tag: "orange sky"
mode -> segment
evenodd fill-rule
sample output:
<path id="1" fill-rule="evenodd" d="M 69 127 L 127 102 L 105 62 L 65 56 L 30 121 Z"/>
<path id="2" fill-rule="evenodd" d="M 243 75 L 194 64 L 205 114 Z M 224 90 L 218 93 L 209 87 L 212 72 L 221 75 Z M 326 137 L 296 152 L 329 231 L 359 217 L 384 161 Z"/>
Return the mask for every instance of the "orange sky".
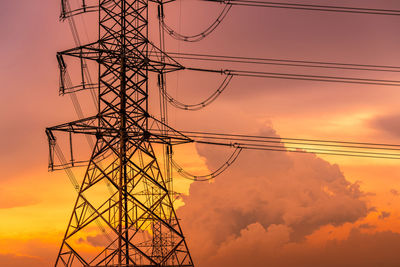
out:
<path id="1" fill-rule="evenodd" d="M 187 205 L 178 211 L 195 261 L 200 266 L 288 266 L 346 266 L 395 266 L 400 259 L 395 253 L 400 246 L 400 167 L 397 161 L 263 152 L 243 152 L 236 164 L 225 174 L 209 184 L 191 184 L 177 176 L 176 189 L 189 195 L 184 200 Z M 48 154 L 45 127 L 76 119 L 69 97 L 58 97 L 58 72 L 55 53 L 74 46 L 67 24 L 58 23 L 59 0 L 44 0 L 39 4 L 34 1 L 0 1 L 1 42 L 0 79 L 2 83 L 0 93 L 0 167 L 3 174 L 0 179 L 0 266 L 50 266 L 54 262 L 76 195 L 66 175 L 61 172 L 47 173 Z M 285 137 L 314 138 L 369 142 L 399 143 L 400 136 L 398 100 L 400 96 L 399 88 L 264 79 L 234 78 L 231 85 L 217 101 L 202 111 L 190 112 L 169 109 L 171 125 L 176 129 L 249 134 L 275 134 Z M 213 54 L 386 65 L 400 65 L 398 26 L 400 18 L 392 17 L 303 12 L 286 10 L 256 9 L 235 7 L 217 30 L 201 43 L 182 43 L 167 38 L 167 50 Z M 184 33 L 197 32 L 208 25 L 221 9 L 220 5 L 187 0 L 174 3 L 166 8 L 166 21 Z M 168 76 L 168 90 L 179 99 L 193 103 L 208 96 L 223 78 L 218 75 L 183 72 Z M 229 155 L 230 151 L 189 145 L 175 149 L 177 161 L 193 173 L 202 174 L 217 168 Z M 334 4 L 399 9 L 397 0 L 342 1 Z M 150 8 L 150 36 L 156 43 L 155 8 Z M 372 78 L 399 80 L 398 74 L 378 74 Z M 157 101 L 152 99 L 152 111 L 157 115 Z M 184 65 L 196 66 L 197 62 L 182 61 Z M 85 108 L 86 115 L 90 115 L 91 108 Z"/>

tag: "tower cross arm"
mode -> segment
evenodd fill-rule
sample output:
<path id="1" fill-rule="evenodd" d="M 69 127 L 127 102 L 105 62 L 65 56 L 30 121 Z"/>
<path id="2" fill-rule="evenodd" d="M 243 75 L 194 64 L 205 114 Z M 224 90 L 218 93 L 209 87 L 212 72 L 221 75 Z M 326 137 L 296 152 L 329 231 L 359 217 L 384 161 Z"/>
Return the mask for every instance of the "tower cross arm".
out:
<path id="1" fill-rule="evenodd" d="M 158 73 L 162 72 L 166 73 L 184 69 L 182 65 L 150 43 L 149 42 L 148 53 L 148 57 L 144 56 L 140 51 L 133 49 L 125 53 L 126 59 L 126 66 L 129 68 L 146 68 L 150 71 Z M 114 50 L 102 48 L 99 41 L 84 45 L 59 52 L 58 51 L 58 56 L 66 56 L 95 61 L 101 64 L 112 64 L 121 59 L 121 53 L 119 49 Z"/>
<path id="2" fill-rule="evenodd" d="M 54 132 L 60 132 L 98 136 L 116 137 L 119 133 L 118 131 L 114 126 L 110 124 L 110 119 L 116 115 L 112 113 L 107 114 L 97 115 L 74 121 L 46 128 L 46 132 L 50 139 L 55 139 Z M 155 118 L 150 116 L 148 119 L 148 130 L 138 124 L 127 129 L 127 137 L 133 138 L 143 136 L 152 143 L 169 144 L 175 145 L 193 142 L 193 140 L 185 135 L 177 131 Z"/>

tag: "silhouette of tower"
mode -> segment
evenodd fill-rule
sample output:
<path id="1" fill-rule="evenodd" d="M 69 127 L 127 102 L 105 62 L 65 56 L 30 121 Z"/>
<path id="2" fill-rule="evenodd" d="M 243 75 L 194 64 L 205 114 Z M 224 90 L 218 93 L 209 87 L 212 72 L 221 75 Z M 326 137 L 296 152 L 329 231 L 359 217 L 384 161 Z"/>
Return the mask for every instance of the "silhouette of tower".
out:
<path id="1" fill-rule="evenodd" d="M 153 146 L 155 143 L 165 146 L 166 155 L 171 154 L 172 145 L 191 142 L 191 140 L 150 115 L 148 111 L 149 72 L 155 73 L 161 81 L 164 73 L 182 69 L 183 67 L 150 42 L 148 38 L 148 0 L 100 0 L 98 6 L 92 7 L 83 5 L 82 9 L 99 12 L 99 37 L 97 41 L 57 53 L 62 75 L 65 69 L 64 56 L 70 56 L 85 60 L 95 61 L 98 66 L 98 81 L 95 85 L 97 92 L 98 109 L 96 115 L 46 129 L 52 154 L 54 154 L 55 139 L 53 132 L 57 131 L 94 136 L 96 140 L 62 244 L 56 262 L 55 266 L 194 266 L 173 205 L 174 198 L 169 177 L 163 177 Z M 86 233 L 97 233 L 93 238 L 101 240 L 94 248 L 85 247 L 82 240 L 91 236 Z M 63 16 L 75 15 L 68 10 L 66 3 L 62 0 Z M 109 192 L 102 191 L 105 182 L 109 184 Z M 81 90 L 90 87 L 83 83 Z M 62 81 L 61 87 L 65 86 Z"/>

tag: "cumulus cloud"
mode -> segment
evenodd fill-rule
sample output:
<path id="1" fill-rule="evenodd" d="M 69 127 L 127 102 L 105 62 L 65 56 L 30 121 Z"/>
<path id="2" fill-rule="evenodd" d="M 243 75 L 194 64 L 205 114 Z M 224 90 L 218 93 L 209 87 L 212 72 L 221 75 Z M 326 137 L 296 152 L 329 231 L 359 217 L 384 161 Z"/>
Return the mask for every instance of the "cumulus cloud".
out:
<path id="1" fill-rule="evenodd" d="M 260 224 L 252 224 L 242 231 L 237 238 L 229 239 L 209 258 L 205 260 L 201 266 L 213 267 L 222 266 L 237 267 L 248 266 L 261 267 L 265 266 L 276 267 L 305 267 L 314 266 L 335 267 L 339 266 L 352 267 L 373 267 L 380 266 L 391 267 L 398 266 L 400 256 L 397 252 L 400 247 L 400 235 L 392 232 L 380 232 L 369 234 L 360 232 L 357 228 L 353 228 L 347 239 L 339 241 L 335 240 L 328 241 L 326 245 L 318 246 L 305 242 L 289 242 L 288 235 L 290 231 L 288 227 L 281 225 L 271 225 L 268 229 L 264 229 Z"/>
<path id="2" fill-rule="evenodd" d="M 325 225 L 332 225 L 337 226 L 350 222 L 354 222 L 368 214 L 369 210 L 364 199 L 365 195 L 360 189 L 358 184 L 347 181 L 337 165 L 333 165 L 311 154 L 278 153 L 274 152 L 244 151 L 231 169 L 211 183 L 196 183 L 191 185 L 189 197 L 184 198 L 186 205 L 178 210 L 194 257 L 198 262 L 200 266 L 211 266 L 209 260 L 213 257 L 228 257 L 228 254 L 239 255 L 240 247 L 248 247 L 255 255 L 257 251 L 262 254 L 281 244 L 303 242 L 306 236 Z M 209 169 L 216 169 L 226 156 L 226 151 L 215 150 L 208 147 L 198 147 L 198 151 L 206 160 Z M 271 136 L 276 134 L 271 128 L 267 127 L 262 130 L 261 135 Z M 242 258 L 248 260 L 251 255 L 243 254 Z M 238 264 L 233 266 L 247 266 Z M 238 256 L 234 258 L 239 262 Z"/>

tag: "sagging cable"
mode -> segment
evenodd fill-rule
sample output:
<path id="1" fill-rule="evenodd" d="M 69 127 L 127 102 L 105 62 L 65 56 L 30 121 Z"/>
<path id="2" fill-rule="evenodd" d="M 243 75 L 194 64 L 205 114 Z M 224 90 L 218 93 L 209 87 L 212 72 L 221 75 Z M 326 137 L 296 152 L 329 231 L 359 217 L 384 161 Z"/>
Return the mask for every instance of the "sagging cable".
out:
<path id="1" fill-rule="evenodd" d="M 98 4 L 94 5 L 88 5 L 85 0 L 81 0 L 81 2 L 80 7 L 75 9 L 71 9 L 70 4 L 68 0 L 61 0 L 61 9 L 60 20 L 64 20 L 71 17 L 82 14 L 87 13 L 98 12 L 99 10 L 99 6 Z M 108 4 L 111 0 L 110 1 L 106 1 L 102 4 Z"/>
<path id="2" fill-rule="evenodd" d="M 163 82 L 163 76 L 159 74 L 159 78 L 158 81 L 160 86 L 159 87 L 161 92 L 167 99 L 170 104 L 175 107 L 183 110 L 196 111 L 204 108 L 214 102 L 222 93 L 228 86 L 230 83 L 233 77 L 234 76 L 229 73 L 227 73 L 225 78 L 218 88 L 207 98 L 199 103 L 193 104 L 186 104 L 178 100 L 170 95 L 165 89 L 165 87 L 161 86 Z"/>
<path id="3" fill-rule="evenodd" d="M 225 18 L 229 12 L 232 7 L 232 5 L 227 3 L 215 21 L 208 27 L 203 31 L 197 34 L 191 35 L 184 35 L 175 31 L 169 26 L 165 23 L 165 18 L 163 6 L 161 3 L 158 7 L 158 18 L 163 29 L 165 31 L 172 37 L 177 40 L 188 42 L 197 42 L 202 40 L 212 33 L 222 22 Z"/>
<path id="4" fill-rule="evenodd" d="M 174 161 L 171 156 L 171 162 L 174 169 L 183 177 L 189 180 L 200 182 L 209 181 L 215 178 L 227 170 L 236 160 L 240 154 L 243 149 L 243 148 L 239 146 L 234 146 L 236 147 L 234 151 L 225 163 L 222 165 L 216 170 L 209 174 L 205 175 L 194 175 L 186 171 L 175 161 Z"/>

